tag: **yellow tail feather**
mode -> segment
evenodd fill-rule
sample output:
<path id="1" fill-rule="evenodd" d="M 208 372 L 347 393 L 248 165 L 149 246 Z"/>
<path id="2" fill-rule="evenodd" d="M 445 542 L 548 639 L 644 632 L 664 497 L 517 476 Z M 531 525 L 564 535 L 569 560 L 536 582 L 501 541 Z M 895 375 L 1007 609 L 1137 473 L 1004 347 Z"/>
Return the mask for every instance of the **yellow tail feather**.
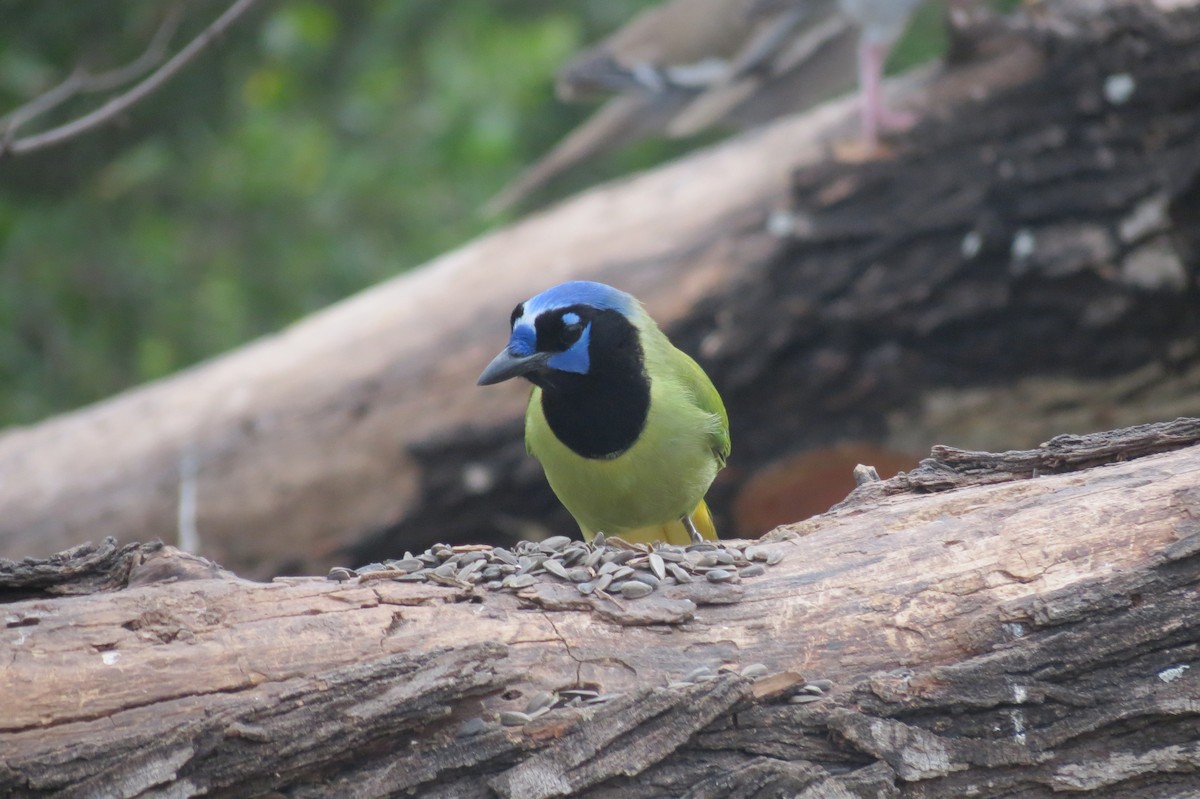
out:
<path id="1" fill-rule="evenodd" d="M 651 544 L 661 542 L 678 545 L 686 545 L 692 543 L 689 534 L 681 521 L 676 520 L 664 524 L 634 529 L 615 534 L 627 542 Z M 705 502 L 702 499 L 690 515 L 693 523 L 702 537 L 708 540 L 714 540 L 718 538 L 710 512 Z M 590 541 L 594 535 L 593 531 L 582 529 L 584 539 Z"/>

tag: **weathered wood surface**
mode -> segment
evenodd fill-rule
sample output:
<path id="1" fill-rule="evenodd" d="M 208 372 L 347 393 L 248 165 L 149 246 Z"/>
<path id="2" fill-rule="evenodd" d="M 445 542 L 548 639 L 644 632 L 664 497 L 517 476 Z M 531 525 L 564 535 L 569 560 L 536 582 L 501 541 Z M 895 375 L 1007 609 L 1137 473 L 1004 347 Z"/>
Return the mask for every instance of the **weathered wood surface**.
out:
<path id="1" fill-rule="evenodd" d="M 619 604 L 592 598 L 565 603 L 561 584 L 547 576 L 520 594 L 376 580 L 341 584 L 301 577 L 264 584 L 241 580 L 174 549 L 148 545 L 90 547 L 56 561 L 0 564 L 0 698 L 0 796 L 224 796 L 621 797 L 964 797 L 1178 797 L 1193 789 L 1200 762 L 1200 613 L 1200 445 L 1200 419 L 1180 421 L 1048 446 L 1041 460 L 1088 463 L 1090 469 L 1027 478 L 1032 453 L 944 457 L 941 469 L 961 474 L 932 493 L 898 493 L 862 500 L 772 535 L 785 560 L 723 594 L 692 583 Z M 493 713 L 523 708 L 534 693 L 583 684 L 622 695 L 588 710 L 558 709 L 521 727 L 499 727 Z M 778 675 L 752 684 L 733 674 L 689 686 L 668 687 L 698 666 L 739 668 L 757 661 Z M 810 704 L 787 703 L 799 684 L 819 677 L 834 681 L 828 696 Z M 458 735 L 464 723 L 481 716 L 489 720 L 473 737 Z M 1009 462 L 1010 480 L 996 483 L 999 462 Z M 1102 447 L 1111 463 L 1093 466 Z M 94 593 L 74 594 L 82 579 Z"/>
<path id="2" fill-rule="evenodd" d="M 727 533 L 729 507 L 767 463 L 851 440 L 921 454 L 936 440 L 974 449 L 1033 445 L 1057 431 L 1100 429 L 1195 412 L 1200 375 L 1196 290 L 1200 221 L 1200 103 L 1200 16 L 1190 2 L 1167 15 L 1152 5 L 1061 1 L 1045 4 L 989 61 L 908 82 L 900 93 L 935 109 L 912 135 L 893 143 L 891 157 L 860 164 L 828 162 L 829 143 L 853 131 L 854 109 L 845 101 L 746 135 L 634 179 L 590 191 L 223 358 L 87 409 L 0 436 L 0 556 L 47 554 L 90 539 L 179 541 L 180 491 L 194 490 L 198 551 L 250 576 L 319 571 L 338 560 L 366 560 L 398 549 L 524 533 L 539 526 L 572 529 L 519 440 L 522 387 L 477 390 L 473 380 L 501 341 L 511 305 L 555 281 L 578 276 L 608 280 L 641 296 L 686 350 L 696 352 L 727 400 L 733 422 L 734 456 L 713 495 Z"/>

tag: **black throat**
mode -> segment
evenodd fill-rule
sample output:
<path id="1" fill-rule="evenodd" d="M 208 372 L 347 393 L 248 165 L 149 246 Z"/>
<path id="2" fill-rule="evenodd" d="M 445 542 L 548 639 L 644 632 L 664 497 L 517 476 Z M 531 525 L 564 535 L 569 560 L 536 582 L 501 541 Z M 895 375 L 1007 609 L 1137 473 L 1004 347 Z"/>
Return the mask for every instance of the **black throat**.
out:
<path id="1" fill-rule="evenodd" d="M 585 374 L 551 371 L 531 376 L 532 381 L 542 388 L 542 407 L 552 432 L 571 450 L 585 458 L 606 459 L 615 457 L 632 446 L 645 426 L 650 402 L 650 380 L 645 370 L 644 357 L 637 330 L 625 316 L 616 311 L 606 310 L 595 313 L 591 321 L 589 356 L 589 371 Z"/>

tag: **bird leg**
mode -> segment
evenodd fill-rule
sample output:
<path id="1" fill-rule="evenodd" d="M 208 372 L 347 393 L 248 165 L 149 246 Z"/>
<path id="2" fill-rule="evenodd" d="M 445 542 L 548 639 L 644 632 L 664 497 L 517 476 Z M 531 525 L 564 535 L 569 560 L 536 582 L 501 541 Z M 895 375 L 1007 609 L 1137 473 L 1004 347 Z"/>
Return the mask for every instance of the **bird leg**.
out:
<path id="1" fill-rule="evenodd" d="M 890 48 L 889 43 L 864 39 L 860 44 L 859 55 L 860 84 L 862 95 L 862 120 L 864 144 L 870 149 L 877 147 L 880 131 L 886 129 L 903 130 L 912 126 L 917 120 L 915 115 L 890 109 L 885 105 L 882 94 L 882 78 L 887 54 Z"/>
<path id="2" fill-rule="evenodd" d="M 681 518 L 682 523 L 691 538 L 692 543 L 701 543 L 704 539 L 695 526 L 689 514 L 684 514 Z"/>

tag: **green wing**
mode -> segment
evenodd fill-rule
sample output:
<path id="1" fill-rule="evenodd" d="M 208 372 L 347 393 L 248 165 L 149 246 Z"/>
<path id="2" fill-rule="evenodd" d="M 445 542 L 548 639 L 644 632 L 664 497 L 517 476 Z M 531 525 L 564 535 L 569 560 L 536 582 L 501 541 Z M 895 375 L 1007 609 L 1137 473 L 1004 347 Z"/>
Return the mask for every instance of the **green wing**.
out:
<path id="1" fill-rule="evenodd" d="M 676 348 L 672 361 L 676 366 L 676 375 L 692 391 L 697 405 L 702 409 L 718 417 L 720 422 L 711 432 L 711 447 L 721 466 L 725 465 L 731 450 L 728 416 L 720 396 L 707 375 L 695 360 L 682 351 Z"/>

